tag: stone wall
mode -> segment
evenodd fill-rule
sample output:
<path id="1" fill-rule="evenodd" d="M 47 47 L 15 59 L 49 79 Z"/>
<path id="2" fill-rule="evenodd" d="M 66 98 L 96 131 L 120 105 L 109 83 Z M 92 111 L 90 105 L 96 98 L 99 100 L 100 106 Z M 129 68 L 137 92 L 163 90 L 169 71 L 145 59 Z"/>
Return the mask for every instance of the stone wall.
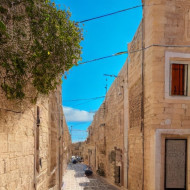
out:
<path id="1" fill-rule="evenodd" d="M 72 155 L 71 154 L 71 148 L 72 144 L 71 137 L 69 130 L 69 129 L 66 122 L 65 117 L 63 117 L 63 174 L 65 173 L 67 166 L 68 162 L 69 162 Z"/>
<path id="2" fill-rule="evenodd" d="M 165 142 L 165 138 L 182 138 L 189 139 L 189 133 L 186 137 L 180 134 L 189 128 L 189 117 L 188 113 L 189 105 L 189 101 L 188 97 L 173 97 L 169 95 L 170 72 L 167 73 L 167 64 L 173 61 L 185 61 L 189 62 L 189 58 L 190 48 L 186 47 L 189 43 L 188 32 L 190 2 L 186 0 L 180 1 L 146 0 L 144 3 L 152 6 L 144 6 L 144 12 L 143 29 L 141 24 L 132 42 L 129 46 L 129 51 L 134 53 L 129 53 L 128 80 L 129 110 L 128 146 L 128 157 L 129 161 L 128 172 L 128 189 L 133 190 L 139 189 L 154 190 L 164 190 L 164 186 Z M 156 135 L 159 130 L 167 130 L 167 133 L 163 132 L 162 138 L 157 145 L 156 143 L 157 139 Z M 144 45 L 144 60 L 142 60 L 142 52 L 141 50 Z M 144 86 L 142 87 L 142 69 L 143 67 L 143 78 Z M 143 46 L 142 45 L 142 31 L 144 36 Z M 143 116 L 145 121 L 141 124 L 141 117 L 143 120 Z M 188 180 L 187 190 L 190 188 Z M 142 98 L 141 94 L 143 90 L 144 95 Z M 190 171 L 188 167 L 186 171 Z"/>
<path id="3" fill-rule="evenodd" d="M 144 168 L 144 189 L 150 190 L 164 190 L 164 174 L 165 138 L 184 138 L 183 136 L 180 137 L 179 133 L 173 134 L 172 130 L 185 130 L 189 129 L 190 118 L 188 114 L 190 106 L 189 100 L 179 96 L 177 97 L 173 97 L 169 95 L 169 90 L 167 94 L 167 89 L 169 89 L 170 73 L 166 74 L 167 68 L 167 56 L 169 51 L 171 55 L 170 61 L 176 59 L 180 62 L 181 60 L 189 62 L 188 56 L 190 52 L 190 48 L 182 46 L 188 46 L 190 41 L 189 36 L 189 18 L 190 2 L 187 0 L 173 0 L 169 1 L 159 0 L 155 1 L 151 0 L 146 0 L 144 4 L 160 4 L 149 7 L 145 7 L 144 11 L 145 21 L 145 38 L 144 42 L 145 47 L 153 46 L 145 50 L 144 69 L 144 90 L 145 94 L 144 99 L 144 118 L 145 116 L 144 125 Z M 162 147 L 160 152 L 155 148 L 157 130 L 168 130 L 171 136 L 162 134 L 162 140 L 158 146 Z M 161 171 L 160 176 L 156 177 L 158 172 L 158 168 L 156 168 L 156 158 L 155 151 L 161 157 L 159 170 Z M 190 189 L 189 182 L 187 183 L 187 189 Z M 182 56 L 186 54 L 186 59 Z M 185 138 L 189 138 L 187 134 Z M 188 167 L 186 171 L 190 171 Z M 158 47 L 153 45 L 158 44 Z"/>
<path id="4" fill-rule="evenodd" d="M 22 114 L 13 113 L 1 110 L 0 127 L 0 183 L 0 187 L 2 190 L 7 189 L 11 190 L 14 189 L 34 189 L 34 119 L 32 113 L 35 110 L 30 110 L 26 111 L 24 115 Z"/>
<path id="5" fill-rule="evenodd" d="M 126 79 L 127 67 L 127 62 L 110 88 L 103 103 L 95 114 L 94 119 L 91 125 L 88 130 L 89 130 L 89 136 L 84 147 L 85 147 L 85 162 L 92 167 L 93 170 L 101 175 L 105 176 L 110 182 L 122 186 L 124 182 L 124 172 L 123 168 L 124 160 L 123 156 L 124 140 L 124 83 Z"/>
<path id="6" fill-rule="evenodd" d="M 49 162 L 47 166 L 48 168 L 49 184 L 48 188 L 50 188 L 54 187 L 54 189 L 57 189 L 61 187 L 62 183 L 62 179 L 63 171 L 62 173 L 63 161 L 59 158 L 62 158 L 63 148 L 63 132 L 62 134 L 63 128 L 63 112 L 62 105 L 61 92 L 61 88 L 59 88 L 55 94 L 50 95 L 49 100 L 48 110 L 49 118 L 49 125 L 45 127 L 49 127 L 49 141 L 47 142 L 47 146 L 49 146 L 48 154 L 49 160 L 48 159 Z"/>
<path id="7" fill-rule="evenodd" d="M 128 69 L 128 89 L 129 115 L 128 138 L 128 188 L 131 190 L 135 190 L 140 189 L 142 188 L 143 170 L 143 152 L 142 145 L 143 141 L 142 136 L 142 125 L 141 121 L 142 115 L 142 77 L 141 73 L 142 69 L 142 53 L 141 51 L 133 53 L 135 50 L 139 50 L 142 49 L 142 24 L 141 24 L 138 29 L 134 37 L 132 42 L 130 43 L 128 48 L 131 53 L 129 54 Z"/>
<path id="8" fill-rule="evenodd" d="M 41 97 L 36 105 L 26 104 L 16 104 L 15 102 L 7 101 L 2 92 L 0 95 L 1 99 L 0 106 L 0 189 L 5 190 L 5 189 L 10 190 L 28 190 L 35 189 L 39 190 L 50 189 L 60 189 L 62 185 L 63 163 L 67 157 L 63 157 L 65 152 L 63 145 L 63 140 L 67 141 L 69 139 L 63 135 L 62 131 L 66 128 L 65 123 L 63 128 L 63 116 L 61 96 L 61 88 L 58 88 L 56 92 L 51 94 L 49 97 Z M 37 106 L 38 110 L 39 114 L 37 114 Z M 39 115 L 38 121 L 37 119 L 37 115 Z M 64 133 L 68 135 L 68 131 Z M 37 154 L 39 149 L 39 155 Z"/>
<path id="9" fill-rule="evenodd" d="M 170 96 L 171 79 L 170 68 L 172 63 L 177 63 L 190 65 L 190 49 L 189 45 L 190 41 L 190 15 L 189 17 L 190 4 L 190 0 L 144 0 L 144 18 L 135 35 L 132 42 L 128 45 L 129 55 L 128 59 L 120 73 L 124 72 L 124 84 L 123 86 L 122 81 L 117 82 L 120 77 L 117 78 L 110 89 L 103 104 L 95 115 L 92 123 L 89 129 L 89 136 L 86 142 L 86 149 L 90 150 L 89 152 L 85 151 L 87 160 L 95 170 L 99 167 L 100 162 L 104 163 L 104 167 L 106 178 L 113 182 L 117 182 L 114 178 L 118 173 L 117 166 L 121 165 L 124 172 L 124 186 L 130 190 L 164 190 L 165 176 L 165 139 L 187 139 L 187 146 L 190 146 L 190 105 L 188 96 Z M 190 154 L 187 150 L 186 183 L 186 189 L 190 189 L 189 171 L 190 159 Z M 120 99 L 118 87 L 124 86 L 124 96 L 124 100 Z M 121 152 L 123 164 L 116 161 L 120 152 Z M 124 125 L 119 115 L 124 115 Z M 97 161 L 90 163 L 91 157 Z M 189 93 L 190 80 L 188 80 L 188 91 Z"/>

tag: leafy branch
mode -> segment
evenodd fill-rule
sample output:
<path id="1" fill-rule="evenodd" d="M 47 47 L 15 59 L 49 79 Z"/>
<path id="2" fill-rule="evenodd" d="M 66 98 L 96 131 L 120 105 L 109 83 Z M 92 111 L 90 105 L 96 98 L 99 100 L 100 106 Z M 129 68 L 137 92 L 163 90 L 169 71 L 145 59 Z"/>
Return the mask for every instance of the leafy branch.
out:
<path id="1" fill-rule="evenodd" d="M 83 40 L 82 31 L 76 23 L 70 20 L 71 15 L 69 11 L 62 10 L 58 10 L 55 5 L 48 0 L 1 0 L 2 2 L 0 6 L 0 48 L 0 84 L 8 99 L 24 99 L 29 90 L 27 85 L 31 85 L 35 95 L 32 99 L 36 99 L 38 94 L 48 94 L 55 89 L 61 81 L 59 77 L 67 71 L 81 59 L 81 49 L 80 42 Z"/>

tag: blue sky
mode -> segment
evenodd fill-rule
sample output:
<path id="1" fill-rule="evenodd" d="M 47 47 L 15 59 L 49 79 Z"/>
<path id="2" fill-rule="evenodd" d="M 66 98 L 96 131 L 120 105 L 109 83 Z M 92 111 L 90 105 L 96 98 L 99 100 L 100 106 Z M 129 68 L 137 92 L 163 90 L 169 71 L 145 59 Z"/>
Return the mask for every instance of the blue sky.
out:
<path id="1" fill-rule="evenodd" d="M 122 55 L 102 60 L 77 66 L 72 68 L 67 75 L 67 79 L 63 79 L 62 90 L 63 105 L 64 107 L 67 122 L 69 127 L 73 126 L 72 137 L 73 142 L 85 140 L 87 133 L 85 131 L 90 124 L 93 117 L 93 113 L 99 108 L 104 99 L 102 98 L 96 100 L 74 101 L 69 101 L 67 100 L 84 99 L 105 96 L 106 77 L 103 75 L 106 74 L 117 75 L 125 62 L 127 55 Z M 119 52 L 127 50 L 127 44 L 130 43 L 139 25 L 142 18 L 142 8 L 138 8 L 132 10 L 84 23 L 84 25 L 79 25 L 83 28 L 84 34 L 84 41 L 80 44 L 83 47 L 82 62 L 109 55 Z M 141 0 L 67 0 L 55 0 L 55 4 L 60 4 L 62 9 L 69 8 L 72 15 L 71 20 L 79 21 L 98 16 L 124 9 L 141 4 Z M 114 79 L 113 77 L 107 77 L 107 83 L 109 89 Z"/>

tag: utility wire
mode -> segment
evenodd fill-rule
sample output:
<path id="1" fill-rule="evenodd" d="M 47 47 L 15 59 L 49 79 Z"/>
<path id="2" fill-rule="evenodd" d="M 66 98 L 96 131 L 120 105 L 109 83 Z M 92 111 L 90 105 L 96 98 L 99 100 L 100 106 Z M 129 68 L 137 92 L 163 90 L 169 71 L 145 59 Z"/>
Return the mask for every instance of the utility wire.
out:
<path id="1" fill-rule="evenodd" d="M 89 21 L 98 19 L 109 16 L 123 12 L 138 8 L 146 6 L 149 6 L 160 5 L 162 4 L 150 4 L 144 5 L 146 4 L 140 4 L 142 5 L 138 5 L 131 7 L 121 10 L 114 12 L 99 16 L 84 20 L 76 22 L 77 23 L 81 23 L 88 22 Z"/>
<path id="2" fill-rule="evenodd" d="M 92 102 L 98 99 L 99 97 L 98 98 L 90 99 L 89 101 L 78 104 L 72 105 L 72 107 L 75 107 L 80 105 L 89 104 L 87 103 Z M 94 113 L 99 110 L 94 110 L 96 111 L 86 111 L 90 113 Z M 106 98 L 113 96 L 114 95 L 111 95 L 107 96 L 109 95 L 101 97 L 103 98 L 107 97 Z M 105 109 L 103 108 L 98 108 L 101 109 Z M 87 98 L 86 100 L 88 100 Z M 76 100 L 77 102 L 77 99 Z M 80 99 L 79 98 L 79 100 L 80 100 Z M 110 100 L 109 99 L 109 101 L 110 101 Z"/>
<path id="3" fill-rule="evenodd" d="M 80 63 L 79 62 L 79 66 L 80 64 L 84 64 L 97 61 L 113 57 L 125 54 L 134 53 L 138 52 L 143 51 L 152 47 L 163 47 L 178 48 L 183 48 L 190 47 L 190 45 L 184 45 L 186 46 L 182 45 L 165 45 L 157 44 L 153 44 L 149 46 L 148 46 L 143 49 L 134 50 L 129 52 L 130 51 L 125 51 L 116 53 L 108 56 L 106 56 L 99 58 L 94 59 Z"/>
<path id="4" fill-rule="evenodd" d="M 74 105 L 73 106 L 75 107 L 81 105 L 83 105 L 90 102 L 97 100 L 98 99 L 92 99 L 94 100 L 90 100 L 86 102 Z"/>
<path id="5" fill-rule="evenodd" d="M 102 98 L 105 98 L 105 96 L 101 96 L 99 97 L 90 98 L 84 99 L 79 99 L 67 100 L 63 100 L 63 102 L 71 102 L 78 101 L 91 100 Z"/>
<path id="6" fill-rule="evenodd" d="M 98 58 L 91 60 L 80 63 L 78 64 L 83 64 L 92 62 L 97 61 L 104 59 L 110 58 L 116 56 L 123 55 L 124 54 L 128 54 L 128 51 L 123 51 L 125 52 L 120 52 L 107 56 L 99 58 Z"/>
<path id="7" fill-rule="evenodd" d="M 134 9 L 144 6 L 142 5 L 138 5 L 133 7 L 132 7 L 121 10 L 114 12 L 99 16 L 84 20 L 77 22 L 75 23 L 82 23 L 97 19 L 98 19 L 109 16 L 123 12 Z"/>
<path id="8" fill-rule="evenodd" d="M 78 125 L 85 125 L 83 124 L 90 122 L 88 121 L 83 121 L 80 123 L 76 123 L 74 124 L 76 127 L 76 124 L 78 128 Z"/>
<path id="9" fill-rule="evenodd" d="M 76 129 L 72 129 L 72 131 L 85 133 L 89 131 L 86 130 L 82 130 Z"/>
<path id="10" fill-rule="evenodd" d="M 86 104 L 90 102 L 95 101 L 101 98 L 99 96 L 98 98 L 90 99 L 89 101 L 78 104 L 72 105 L 72 107 L 76 107 L 77 106 Z M 103 98 L 107 97 L 105 96 L 101 97 Z M 110 94 L 110 96 L 111 96 L 111 95 Z M 109 97 L 109 96 L 108 95 L 108 97 Z"/>

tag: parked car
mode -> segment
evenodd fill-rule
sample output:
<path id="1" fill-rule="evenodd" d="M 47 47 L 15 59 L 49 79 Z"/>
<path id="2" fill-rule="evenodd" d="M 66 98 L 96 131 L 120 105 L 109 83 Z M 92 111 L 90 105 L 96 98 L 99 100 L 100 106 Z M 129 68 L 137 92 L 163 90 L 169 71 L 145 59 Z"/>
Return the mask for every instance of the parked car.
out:
<path id="1" fill-rule="evenodd" d="M 71 159 L 71 163 L 76 164 L 77 162 L 77 158 L 74 156 L 72 156 Z"/>
<path id="2" fill-rule="evenodd" d="M 77 156 L 76 160 L 79 162 L 83 162 L 82 161 L 81 157 Z"/>

